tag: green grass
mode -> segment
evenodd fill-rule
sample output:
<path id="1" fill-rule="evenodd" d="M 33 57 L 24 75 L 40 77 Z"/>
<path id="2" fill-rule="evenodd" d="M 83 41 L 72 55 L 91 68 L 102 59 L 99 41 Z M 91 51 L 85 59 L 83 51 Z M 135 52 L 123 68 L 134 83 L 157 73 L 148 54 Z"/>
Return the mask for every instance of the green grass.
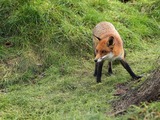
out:
<path id="1" fill-rule="evenodd" d="M 103 120 L 105 119 L 110 120 L 114 119 L 119 120 L 123 119 L 124 120 L 131 119 L 135 120 L 140 119 L 160 119 L 159 110 L 160 112 L 159 102 L 144 103 L 140 106 L 136 106 L 129 108 L 125 115 L 113 117 L 107 115 L 112 109 L 111 104 L 117 97 L 113 96 L 116 84 L 125 82 L 129 82 L 133 88 L 144 81 L 153 69 L 155 69 L 160 65 L 159 60 L 160 50 L 159 17 L 160 15 L 159 10 L 160 2 L 157 0 L 153 1 L 145 0 L 136 1 L 132 4 L 131 2 L 124 4 L 116 0 L 109 1 L 103 0 L 83 0 L 81 1 L 75 0 L 6 0 L 1 0 L 0 3 L 1 6 L 0 11 L 0 62 L 0 119 L 32 119 L 37 120 L 41 119 L 70 120 Z M 99 21 L 109 21 L 113 23 L 121 35 L 124 41 L 124 45 L 127 52 L 127 60 L 130 65 L 137 75 L 144 75 L 140 82 L 135 84 L 129 81 L 131 78 L 128 73 L 124 70 L 120 64 L 115 63 L 113 66 L 114 75 L 110 76 L 107 75 L 107 61 L 105 64 L 103 69 L 102 84 L 97 84 L 93 76 L 94 66 L 94 60 L 92 44 L 92 29 Z M 14 46 L 8 47 L 5 45 L 8 41 Z"/>

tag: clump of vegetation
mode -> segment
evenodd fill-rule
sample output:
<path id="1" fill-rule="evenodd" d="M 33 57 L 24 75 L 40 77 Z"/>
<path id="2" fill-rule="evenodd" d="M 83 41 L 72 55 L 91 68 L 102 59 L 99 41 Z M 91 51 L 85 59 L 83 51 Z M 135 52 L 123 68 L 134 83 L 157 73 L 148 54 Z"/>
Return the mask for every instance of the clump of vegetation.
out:
<path id="1" fill-rule="evenodd" d="M 1 70 L 0 79 L 0 117 L 3 119 L 49 119 L 53 118 L 60 119 L 105 119 L 106 117 L 105 113 L 110 110 L 110 101 L 113 99 L 114 85 L 119 82 L 127 82 L 130 76 L 118 65 L 114 65 L 115 67 L 114 72 L 115 76 L 107 77 L 104 74 L 102 84 L 96 84 L 92 75 L 93 67 L 92 29 L 98 22 L 104 21 L 108 21 L 113 23 L 119 32 L 124 41 L 124 45 L 128 53 L 127 58 L 133 67 L 134 70 L 139 74 L 145 74 L 144 76 L 157 66 L 156 60 L 159 53 L 159 5 L 159 0 L 151 1 L 142 0 L 138 1 L 130 1 L 124 4 L 119 1 L 93 0 L 95 1 L 85 0 L 80 1 L 76 0 L 5 0 L 1 0 L 0 17 L 0 72 Z M 131 115 L 135 116 L 139 113 L 135 112 Z M 160 108 L 156 108 L 158 112 Z M 130 110 L 128 114 L 130 116 Z M 136 107 L 134 110 L 137 111 Z"/>

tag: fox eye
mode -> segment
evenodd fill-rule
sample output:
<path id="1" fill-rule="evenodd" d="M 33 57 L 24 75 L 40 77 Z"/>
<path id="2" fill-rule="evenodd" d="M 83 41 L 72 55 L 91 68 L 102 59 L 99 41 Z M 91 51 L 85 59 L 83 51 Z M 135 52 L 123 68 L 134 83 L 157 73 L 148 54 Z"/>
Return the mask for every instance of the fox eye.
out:
<path id="1" fill-rule="evenodd" d="M 98 53 L 98 50 L 96 50 L 96 53 Z"/>
<path id="2" fill-rule="evenodd" d="M 106 50 L 102 50 L 101 52 L 102 54 L 106 54 L 108 52 Z"/>

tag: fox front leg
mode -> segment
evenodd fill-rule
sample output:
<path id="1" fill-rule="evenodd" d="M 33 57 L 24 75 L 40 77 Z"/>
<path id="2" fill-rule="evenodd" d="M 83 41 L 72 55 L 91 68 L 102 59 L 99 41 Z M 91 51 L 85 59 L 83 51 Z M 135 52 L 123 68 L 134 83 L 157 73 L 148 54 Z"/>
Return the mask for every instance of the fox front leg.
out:
<path id="1" fill-rule="evenodd" d="M 99 63 L 95 62 L 95 66 L 94 75 L 96 78 L 97 74 L 97 67 L 98 65 L 97 64 Z"/>
<path id="2" fill-rule="evenodd" d="M 103 61 L 101 62 L 97 62 L 97 72 L 96 70 L 97 74 L 96 79 L 97 83 L 100 83 L 101 82 L 102 70 L 103 65 Z"/>

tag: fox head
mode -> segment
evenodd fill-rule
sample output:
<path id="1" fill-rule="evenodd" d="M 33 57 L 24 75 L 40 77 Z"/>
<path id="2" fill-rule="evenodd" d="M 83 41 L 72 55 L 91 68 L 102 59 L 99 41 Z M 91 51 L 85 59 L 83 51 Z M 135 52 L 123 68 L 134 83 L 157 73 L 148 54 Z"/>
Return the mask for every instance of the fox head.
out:
<path id="1" fill-rule="evenodd" d="M 113 56 L 114 58 L 113 50 L 115 42 L 114 37 L 113 36 L 109 36 L 109 37 L 104 38 L 106 39 L 101 39 L 97 37 L 96 37 L 99 41 L 99 42 L 95 49 L 95 53 L 96 57 L 95 58 L 95 62 L 99 62 L 103 61 L 107 59 L 108 60 L 112 60 Z"/>

